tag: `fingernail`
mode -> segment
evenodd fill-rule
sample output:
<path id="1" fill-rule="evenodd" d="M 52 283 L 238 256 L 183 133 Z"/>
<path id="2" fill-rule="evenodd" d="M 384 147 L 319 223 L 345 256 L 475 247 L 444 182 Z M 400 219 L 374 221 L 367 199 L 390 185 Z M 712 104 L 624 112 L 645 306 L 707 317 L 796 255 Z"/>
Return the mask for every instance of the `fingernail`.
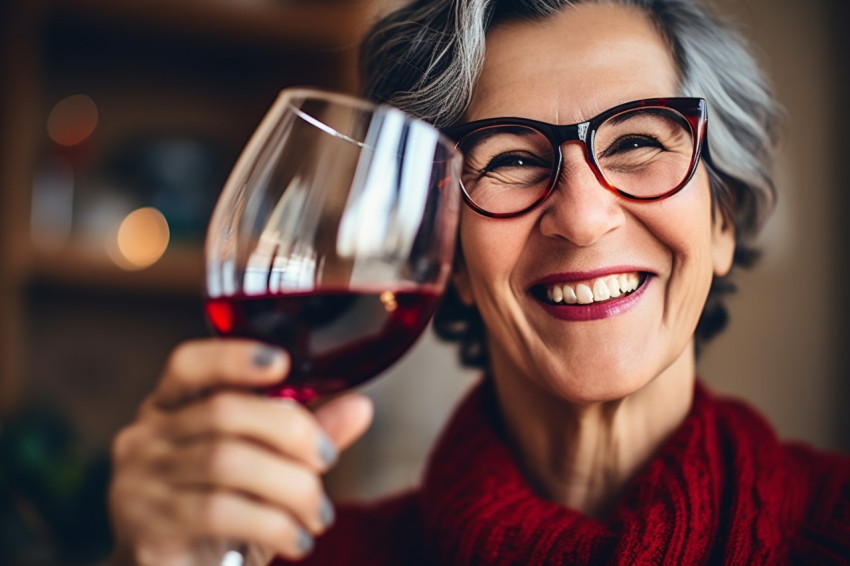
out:
<path id="1" fill-rule="evenodd" d="M 314 540 L 312 535 L 304 529 L 299 527 L 297 531 L 297 540 L 296 542 L 299 554 L 303 556 L 311 552 L 314 546 Z"/>
<path id="2" fill-rule="evenodd" d="M 323 433 L 319 435 L 318 444 L 318 451 L 321 459 L 325 466 L 329 467 L 336 463 L 338 456 L 337 448 L 331 440 L 326 434 Z"/>
<path id="3" fill-rule="evenodd" d="M 333 524 L 335 517 L 335 511 L 332 503 L 327 495 L 323 494 L 320 503 L 320 507 L 319 514 L 322 525 L 326 528 Z"/>
<path id="4" fill-rule="evenodd" d="M 254 365 L 261 368 L 265 368 L 273 365 L 280 355 L 282 355 L 278 348 L 268 345 L 262 345 L 255 350 L 253 360 Z"/>

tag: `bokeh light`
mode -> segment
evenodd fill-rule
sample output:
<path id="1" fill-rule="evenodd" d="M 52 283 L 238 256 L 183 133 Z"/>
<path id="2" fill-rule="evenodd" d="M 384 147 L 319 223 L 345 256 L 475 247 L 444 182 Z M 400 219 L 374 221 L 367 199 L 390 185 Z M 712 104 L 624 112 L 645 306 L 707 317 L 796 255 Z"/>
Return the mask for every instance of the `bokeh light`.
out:
<path id="1" fill-rule="evenodd" d="M 151 266 L 159 260 L 166 250 L 169 243 L 170 235 L 169 227 L 166 219 L 160 211 L 152 207 L 143 207 L 135 210 L 128 214 L 120 224 L 117 234 L 116 248 L 117 254 L 113 254 L 113 260 L 121 267 L 128 270 L 137 270 Z"/>
<path id="2" fill-rule="evenodd" d="M 98 110 L 96 104 L 89 96 L 82 94 L 77 94 L 65 98 L 59 101 L 50 112 L 47 122 L 47 131 L 51 140 L 60 145 L 68 147 L 77 145 L 89 138 L 96 128 L 98 121 Z"/>

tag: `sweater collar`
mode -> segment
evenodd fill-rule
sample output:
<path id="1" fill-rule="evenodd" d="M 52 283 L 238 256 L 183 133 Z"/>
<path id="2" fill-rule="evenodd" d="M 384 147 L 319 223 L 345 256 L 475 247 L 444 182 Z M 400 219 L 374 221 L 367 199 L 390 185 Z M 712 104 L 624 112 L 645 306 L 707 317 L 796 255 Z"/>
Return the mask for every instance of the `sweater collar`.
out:
<path id="1" fill-rule="evenodd" d="M 436 552 L 439 564 L 689 564 L 715 562 L 735 547 L 729 564 L 773 563 L 775 559 L 763 545 L 742 543 L 734 538 L 739 528 L 748 532 L 762 522 L 766 538 L 782 536 L 775 526 L 776 513 L 765 507 L 765 496 L 772 502 L 783 486 L 770 471 L 777 464 L 776 439 L 768 425 L 749 408 L 739 404 L 721 404 L 698 382 L 692 407 L 683 423 L 665 442 L 651 462 L 631 481 L 617 507 L 605 522 L 538 497 L 522 477 L 502 433 L 493 388 L 486 379 L 463 402 L 439 440 L 429 462 L 421 494 L 428 547 Z"/>

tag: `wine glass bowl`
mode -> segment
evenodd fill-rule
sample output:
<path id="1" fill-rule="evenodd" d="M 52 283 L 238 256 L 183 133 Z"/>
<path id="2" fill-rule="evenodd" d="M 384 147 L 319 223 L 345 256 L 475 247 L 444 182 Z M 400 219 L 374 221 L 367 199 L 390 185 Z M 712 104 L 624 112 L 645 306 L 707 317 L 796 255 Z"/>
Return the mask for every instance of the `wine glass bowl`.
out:
<path id="1" fill-rule="evenodd" d="M 304 403 L 348 389 L 380 373 L 404 354 L 427 326 L 450 275 L 460 203 L 459 176 L 462 159 L 452 143 L 430 125 L 389 106 L 379 106 L 345 95 L 308 89 L 289 89 L 282 91 L 242 153 L 224 187 L 211 219 L 206 242 L 206 315 L 218 335 L 258 339 L 287 349 L 292 361 L 289 377 L 266 391 L 270 396 L 290 398 Z"/>

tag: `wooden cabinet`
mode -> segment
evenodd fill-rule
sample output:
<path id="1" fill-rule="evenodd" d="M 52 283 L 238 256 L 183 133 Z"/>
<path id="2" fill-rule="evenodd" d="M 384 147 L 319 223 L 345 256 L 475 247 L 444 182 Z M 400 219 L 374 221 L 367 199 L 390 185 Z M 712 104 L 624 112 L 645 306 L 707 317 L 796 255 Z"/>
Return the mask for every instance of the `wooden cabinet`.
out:
<path id="1" fill-rule="evenodd" d="M 27 404 L 45 401 L 65 410 L 89 441 L 100 446 L 131 416 L 140 397 L 153 385 L 168 350 L 181 339 L 206 334 L 201 308 L 203 226 L 231 164 L 281 87 L 311 85 L 352 92 L 357 91 L 356 52 L 360 37 L 376 15 L 377 3 L 353 0 L 7 0 L 0 8 L 0 273 L 0 415 L 8 417 Z M 148 267 L 128 269 L 110 251 L 117 221 L 131 209 L 156 205 L 170 222 L 170 240 L 163 257 Z M 67 148 L 52 141 L 46 126 L 59 102 L 80 94 L 96 108 L 96 125 L 87 140 Z"/>

